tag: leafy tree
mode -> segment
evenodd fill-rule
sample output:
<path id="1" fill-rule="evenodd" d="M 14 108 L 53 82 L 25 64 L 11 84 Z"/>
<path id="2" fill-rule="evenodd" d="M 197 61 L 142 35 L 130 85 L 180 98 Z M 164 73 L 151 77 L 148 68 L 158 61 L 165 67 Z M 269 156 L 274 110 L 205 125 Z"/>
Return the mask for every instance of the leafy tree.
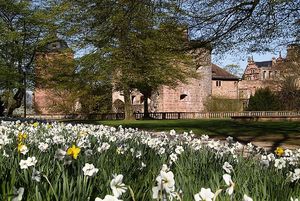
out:
<path id="1" fill-rule="evenodd" d="M 258 89 L 253 96 L 251 94 L 249 101 L 248 107 L 247 110 L 250 111 L 273 111 L 280 110 L 280 102 L 278 96 L 271 91 L 270 88 L 260 88 L 262 89 Z"/>
<path id="2" fill-rule="evenodd" d="M 111 112 L 112 92 L 112 80 L 109 73 L 105 71 L 107 68 L 103 62 L 104 60 L 97 58 L 101 56 L 96 53 L 93 54 L 89 54 L 82 57 L 78 62 L 78 68 L 79 66 L 78 75 L 78 79 L 77 81 L 80 87 L 78 90 L 82 92 L 79 98 L 81 105 L 81 112 L 89 114 L 92 113 L 104 113 Z"/>
<path id="3" fill-rule="evenodd" d="M 299 82 L 299 78 L 296 78 L 295 76 L 291 76 L 289 77 L 285 77 L 285 79 L 281 81 L 280 85 L 279 98 L 282 104 L 282 108 L 285 110 L 300 110 L 300 91 L 298 83 Z"/>
<path id="4" fill-rule="evenodd" d="M 12 115 L 13 111 L 17 108 L 21 106 L 23 98 L 25 94 L 25 86 L 31 87 L 33 86 L 35 54 L 38 46 L 47 41 L 46 33 L 54 27 L 53 18 L 54 20 L 55 13 L 53 9 L 49 9 L 48 5 L 39 4 L 34 1 L 2 0 L 0 0 L 0 90 L 8 90 L 13 93 L 13 102 L 7 105 L 8 107 L 8 115 Z"/>
<path id="5" fill-rule="evenodd" d="M 148 0 L 142 0 L 111 1 L 107 0 L 101 2 L 93 1 L 81 11 L 80 15 L 76 15 L 76 19 L 84 22 L 85 27 L 81 26 L 77 29 L 81 33 L 85 33 L 83 40 L 84 45 L 90 45 L 95 48 L 99 57 L 96 61 L 101 59 L 105 62 L 109 72 L 113 81 L 114 90 L 123 91 L 125 102 L 125 110 L 126 118 L 131 118 L 133 113 L 131 106 L 130 94 L 132 90 L 137 89 L 144 95 L 145 115 L 147 118 L 148 110 L 147 101 L 153 91 L 157 90 L 159 86 L 164 85 L 175 86 L 180 81 L 184 81 L 189 74 L 189 69 L 184 65 L 186 56 L 184 54 L 186 38 L 183 37 L 183 30 L 178 29 L 179 27 L 178 21 L 171 14 L 171 9 L 174 4 Z M 81 6 L 80 1 L 72 1 L 72 5 Z"/>

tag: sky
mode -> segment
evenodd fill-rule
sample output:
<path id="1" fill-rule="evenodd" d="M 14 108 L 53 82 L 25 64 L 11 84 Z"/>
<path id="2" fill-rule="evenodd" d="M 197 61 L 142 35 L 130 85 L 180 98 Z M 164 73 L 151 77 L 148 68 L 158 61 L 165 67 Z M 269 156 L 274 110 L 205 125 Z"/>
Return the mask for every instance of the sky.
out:
<path id="1" fill-rule="evenodd" d="M 247 65 L 247 61 L 249 56 L 253 56 L 254 61 L 258 61 L 257 62 L 261 61 L 265 61 L 272 60 L 272 57 L 278 58 L 279 54 L 279 52 L 275 53 L 271 53 L 267 52 L 268 53 L 260 53 L 262 54 L 255 53 L 253 54 L 241 53 L 237 55 L 231 54 L 221 55 L 223 56 L 217 55 L 212 55 L 212 62 L 215 63 L 221 67 L 225 67 L 227 65 L 232 64 L 236 64 L 240 66 L 243 70 L 245 69 Z M 285 57 L 285 53 L 283 51 L 282 53 L 282 57 Z"/>

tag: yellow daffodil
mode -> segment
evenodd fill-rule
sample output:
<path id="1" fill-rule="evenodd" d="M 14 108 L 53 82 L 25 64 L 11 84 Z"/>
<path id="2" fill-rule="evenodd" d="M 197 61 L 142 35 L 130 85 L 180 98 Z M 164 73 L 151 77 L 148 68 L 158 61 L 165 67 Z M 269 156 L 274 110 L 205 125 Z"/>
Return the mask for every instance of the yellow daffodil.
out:
<path id="1" fill-rule="evenodd" d="M 34 124 L 33 122 L 33 127 L 36 128 L 37 128 L 39 124 L 40 123 L 36 122 Z"/>
<path id="2" fill-rule="evenodd" d="M 18 152 L 20 152 L 24 145 L 21 143 L 19 143 L 18 146 Z"/>
<path id="3" fill-rule="evenodd" d="M 72 147 L 68 148 L 67 153 L 67 155 L 69 155 L 73 157 L 75 159 L 77 159 L 78 155 L 80 152 L 80 148 L 75 146 L 76 145 L 72 145 Z"/>
<path id="4" fill-rule="evenodd" d="M 18 141 L 21 142 L 27 138 L 27 134 L 25 133 L 20 132 L 18 135 Z"/>
<path id="5" fill-rule="evenodd" d="M 284 149 L 281 147 L 277 147 L 276 151 L 275 149 L 275 154 L 279 156 L 282 156 L 284 153 Z"/>

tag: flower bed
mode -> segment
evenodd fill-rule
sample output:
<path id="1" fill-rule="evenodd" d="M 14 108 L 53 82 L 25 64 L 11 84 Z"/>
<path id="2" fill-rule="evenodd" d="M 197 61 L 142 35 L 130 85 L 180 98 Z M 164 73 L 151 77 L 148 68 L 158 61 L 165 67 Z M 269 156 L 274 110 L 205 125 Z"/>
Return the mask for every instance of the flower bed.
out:
<path id="1" fill-rule="evenodd" d="M 186 201 L 199 200 L 234 200 L 241 201 L 258 200 L 280 201 L 297 200 L 300 196 L 300 149 L 292 151 L 278 148 L 275 153 L 268 153 L 261 149 L 249 144 L 245 146 L 228 138 L 227 142 L 214 141 L 205 136 L 196 139 L 192 133 L 176 134 L 174 130 L 167 134 L 163 133 L 156 135 L 134 129 L 128 129 L 94 125 L 51 124 L 10 122 L 2 121 L 0 125 L 0 200 L 39 200 L 77 201 L 90 200 L 94 201 L 125 200 L 145 201 L 150 200 L 182 200 Z"/>

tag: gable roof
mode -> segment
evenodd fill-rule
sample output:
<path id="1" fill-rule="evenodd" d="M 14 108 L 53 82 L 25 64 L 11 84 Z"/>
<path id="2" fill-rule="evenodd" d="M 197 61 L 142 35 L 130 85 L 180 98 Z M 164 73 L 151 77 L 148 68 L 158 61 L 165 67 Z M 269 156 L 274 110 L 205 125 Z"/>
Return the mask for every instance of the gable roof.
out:
<path id="1" fill-rule="evenodd" d="M 239 78 L 237 76 L 233 75 L 220 67 L 215 64 L 212 64 L 212 80 L 239 80 Z"/>

